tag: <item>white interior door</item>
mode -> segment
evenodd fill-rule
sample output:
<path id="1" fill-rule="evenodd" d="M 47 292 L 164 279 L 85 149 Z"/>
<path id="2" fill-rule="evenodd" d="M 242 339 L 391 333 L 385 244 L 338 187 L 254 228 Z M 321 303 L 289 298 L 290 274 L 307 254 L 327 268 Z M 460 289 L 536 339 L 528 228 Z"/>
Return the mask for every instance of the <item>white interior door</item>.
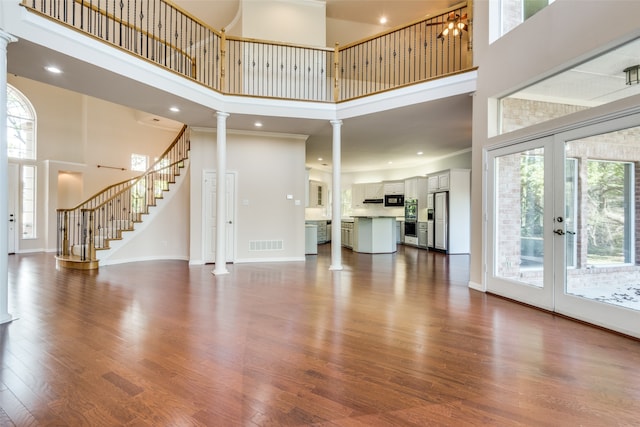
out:
<path id="1" fill-rule="evenodd" d="M 217 177 L 215 171 L 205 171 L 203 175 L 204 207 L 204 218 L 203 222 L 204 238 L 204 263 L 215 263 L 217 226 L 216 215 L 216 203 Z M 232 172 L 228 172 L 226 176 L 225 195 L 226 193 L 226 211 L 225 226 L 226 262 L 233 262 L 235 258 L 235 249 L 234 245 L 235 239 L 235 183 L 236 175 Z"/>
<path id="2" fill-rule="evenodd" d="M 8 166 L 8 241 L 8 253 L 12 254 L 17 251 L 18 241 L 18 220 L 19 200 L 18 198 L 19 190 L 18 186 L 19 182 L 19 167 L 17 164 L 9 163 Z"/>

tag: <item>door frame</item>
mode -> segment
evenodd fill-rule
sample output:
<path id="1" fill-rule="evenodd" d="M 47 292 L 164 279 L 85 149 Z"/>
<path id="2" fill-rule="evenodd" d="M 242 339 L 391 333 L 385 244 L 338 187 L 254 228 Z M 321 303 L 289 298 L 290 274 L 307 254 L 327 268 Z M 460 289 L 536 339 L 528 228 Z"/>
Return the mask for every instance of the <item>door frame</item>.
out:
<path id="1" fill-rule="evenodd" d="M 640 325 L 640 311 L 605 303 L 566 293 L 567 280 L 566 275 L 566 246 L 564 238 L 555 238 L 555 251 L 559 254 L 555 258 L 553 267 L 555 276 L 554 296 L 555 304 L 554 311 L 567 316 L 629 335 L 640 338 L 640 329 L 631 325 Z M 585 124 L 584 126 L 555 134 L 554 138 L 556 163 L 554 169 L 555 176 L 564 183 L 565 146 L 566 142 L 640 126 L 640 113 L 591 124 Z M 563 215 L 565 203 L 564 197 L 566 192 L 556 190 L 554 205 L 556 214 Z M 639 240 L 640 236 L 636 233 L 634 241 Z M 635 224 L 637 218 L 632 218 L 631 223 Z M 634 191 L 634 198 L 638 196 Z"/>
<path id="2" fill-rule="evenodd" d="M 7 214 L 8 222 L 7 226 L 8 238 L 8 253 L 13 254 L 18 252 L 19 238 L 19 225 L 20 221 L 19 210 L 19 198 L 18 196 L 20 192 L 19 186 L 20 180 L 20 164 L 10 162 L 8 165 L 8 193 Z"/>
<path id="3" fill-rule="evenodd" d="M 486 156 L 487 166 L 486 170 L 487 208 L 487 238 L 485 242 L 485 254 L 486 258 L 485 279 L 487 291 L 499 295 L 552 311 L 554 306 L 553 281 L 553 269 L 548 267 L 553 254 L 553 218 L 547 211 L 552 212 L 553 206 L 553 195 L 545 186 L 544 201 L 545 213 L 543 223 L 543 286 L 539 287 L 507 278 L 498 277 L 494 273 L 496 264 L 495 253 L 495 237 L 497 232 L 495 206 L 495 196 L 499 190 L 495 179 L 494 160 L 502 156 L 540 148 L 544 148 L 544 183 L 552 182 L 554 169 L 552 163 L 553 137 L 547 136 L 487 150 Z"/>
<path id="4" fill-rule="evenodd" d="M 595 301 L 566 293 L 566 239 L 552 232 L 560 227 L 564 232 L 564 226 L 556 222 L 556 217 L 565 215 L 565 142 L 633 127 L 640 127 L 640 111 L 636 109 L 623 113 L 619 113 L 579 123 L 529 138 L 522 138 L 490 147 L 485 147 L 483 155 L 486 163 L 484 168 L 485 196 L 483 201 L 486 214 L 485 221 L 484 263 L 484 282 L 486 291 L 567 316 L 575 319 L 640 338 L 640 330 L 632 326 L 640 324 L 640 311 Z M 552 207 L 545 215 L 544 226 L 544 285 L 540 293 L 532 285 L 526 290 L 526 297 L 512 291 L 515 281 L 497 281 L 493 276 L 495 219 L 494 213 L 495 177 L 492 162 L 498 155 L 519 152 L 531 148 L 545 140 L 545 184 L 545 207 Z"/>
<path id="5" fill-rule="evenodd" d="M 236 247 L 235 243 L 236 237 L 236 230 L 235 225 L 237 221 L 236 196 L 237 180 L 237 172 L 233 171 L 226 171 L 226 177 L 225 190 L 227 195 L 226 199 L 227 217 L 225 218 L 226 230 L 226 263 L 233 263 L 236 258 Z M 209 259 L 208 246 L 215 242 L 215 236 L 210 236 L 207 231 L 212 227 L 207 218 L 212 218 L 213 223 L 213 228 L 216 228 L 215 211 L 212 217 L 207 211 L 207 180 L 212 179 L 216 181 L 216 189 L 218 188 L 217 181 L 217 171 L 208 169 L 203 171 L 202 180 L 202 228 L 203 232 L 202 247 L 202 258 L 204 263 L 215 263 L 215 253 L 213 259 Z M 213 194 L 213 199 L 215 203 L 215 194 Z"/>

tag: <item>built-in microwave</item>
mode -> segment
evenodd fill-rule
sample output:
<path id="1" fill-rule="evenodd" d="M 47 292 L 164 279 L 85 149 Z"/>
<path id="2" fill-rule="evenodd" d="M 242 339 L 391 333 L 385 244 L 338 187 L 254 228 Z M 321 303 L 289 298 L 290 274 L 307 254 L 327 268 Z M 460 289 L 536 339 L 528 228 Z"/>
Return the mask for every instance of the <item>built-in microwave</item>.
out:
<path id="1" fill-rule="evenodd" d="M 401 206 L 400 207 L 404 206 L 404 195 L 385 195 L 384 198 L 384 206 L 389 207 Z"/>

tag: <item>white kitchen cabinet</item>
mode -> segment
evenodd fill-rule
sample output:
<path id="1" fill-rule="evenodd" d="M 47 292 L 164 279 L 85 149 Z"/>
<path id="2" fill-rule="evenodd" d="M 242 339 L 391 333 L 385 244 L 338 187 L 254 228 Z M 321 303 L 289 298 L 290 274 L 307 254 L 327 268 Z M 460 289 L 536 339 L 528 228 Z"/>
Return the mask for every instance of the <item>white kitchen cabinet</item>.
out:
<path id="1" fill-rule="evenodd" d="M 330 223 L 326 220 L 307 220 L 305 225 L 312 225 L 316 227 L 317 235 L 317 244 L 323 244 L 329 242 L 331 239 L 330 232 L 331 234 L 331 227 Z"/>
<path id="2" fill-rule="evenodd" d="M 308 207 L 314 208 L 317 207 L 323 207 L 326 205 L 327 197 L 327 185 L 321 182 L 317 181 L 309 180 L 309 198 Z"/>
<path id="3" fill-rule="evenodd" d="M 426 177 L 417 177 L 417 197 L 418 203 L 417 207 L 418 221 L 423 222 L 427 221 L 427 205 L 428 185 L 428 181 Z"/>
<path id="4" fill-rule="evenodd" d="M 381 181 L 380 183 L 369 183 L 365 184 L 365 199 L 383 199 L 384 195 L 384 185 Z"/>
<path id="5" fill-rule="evenodd" d="M 352 208 L 363 208 L 366 206 L 363 202 L 365 198 L 365 184 L 353 184 L 351 193 L 352 197 L 351 205 L 352 203 Z"/>
<path id="6" fill-rule="evenodd" d="M 405 193 L 405 186 L 404 181 L 399 181 L 393 182 L 389 181 L 391 182 L 385 182 L 384 185 L 383 191 L 384 195 L 404 195 Z"/>
<path id="7" fill-rule="evenodd" d="M 353 248 L 353 225 L 354 225 L 353 221 L 341 221 L 341 230 L 342 246 L 349 248 Z"/>
<path id="8" fill-rule="evenodd" d="M 405 180 L 404 185 L 405 195 L 405 199 L 417 199 L 418 197 L 418 177 L 412 177 L 414 178 L 409 178 Z"/>
<path id="9" fill-rule="evenodd" d="M 433 174 L 428 177 L 428 192 L 432 193 L 440 191 L 445 191 L 449 190 L 450 186 L 450 171 L 443 171 L 445 172 L 440 172 Z"/>

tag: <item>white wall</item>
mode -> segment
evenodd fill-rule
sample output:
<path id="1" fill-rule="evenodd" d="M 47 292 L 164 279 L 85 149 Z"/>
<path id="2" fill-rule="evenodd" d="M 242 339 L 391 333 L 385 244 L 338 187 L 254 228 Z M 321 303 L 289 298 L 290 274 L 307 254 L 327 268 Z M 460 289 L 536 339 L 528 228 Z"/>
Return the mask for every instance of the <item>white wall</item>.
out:
<path id="1" fill-rule="evenodd" d="M 327 34 L 327 47 L 335 47 L 336 42 L 341 46 L 342 46 L 364 39 L 388 30 L 388 28 L 381 25 L 374 25 L 331 18 L 327 18 L 326 22 Z"/>
<path id="2" fill-rule="evenodd" d="M 472 182 L 476 185 L 483 180 L 483 151 L 485 147 L 547 130 L 566 125 L 589 116 L 602 115 L 624 106 L 625 102 L 593 109 L 506 135 L 493 137 L 497 125 L 495 99 L 585 60 L 640 35 L 638 20 L 640 13 L 640 2 L 624 0 L 595 1 L 557 0 L 534 16 L 493 43 L 489 44 L 489 15 L 498 2 L 486 0 L 475 0 L 474 5 L 474 62 L 479 68 L 477 87 L 473 107 L 473 129 Z M 483 281 L 483 257 L 484 243 L 482 215 L 473 215 L 472 222 L 470 285 L 480 288 Z M 472 212 L 482 212 L 484 191 L 472 191 Z"/>
<path id="3" fill-rule="evenodd" d="M 100 266 L 128 262 L 163 259 L 180 260 L 189 260 L 189 244 L 190 216 L 189 212 L 190 192 L 190 167 L 182 169 L 181 174 L 177 179 L 175 184 L 171 184 L 169 192 L 165 192 L 164 198 L 158 201 L 156 206 L 150 207 L 150 215 L 143 215 L 143 222 L 134 224 L 135 233 L 125 233 L 123 241 L 110 242 L 112 248 L 105 258 L 101 258 Z"/>
<path id="4" fill-rule="evenodd" d="M 326 7 L 324 1 L 310 0 L 274 0 L 270 1 L 256 0 L 242 0 L 242 37 L 283 42 L 300 45 L 319 47 L 325 47 L 326 41 L 326 27 L 325 23 Z"/>
<path id="5" fill-rule="evenodd" d="M 465 151 L 449 156 L 431 160 L 432 161 L 426 161 L 422 164 L 411 168 L 393 169 L 383 169 L 375 171 L 369 171 L 349 173 L 343 174 L 341 180 L 343 187 L 356 183 L 363 183 L 387 181 L 401 180 L 416 176 L 424 176 L 431 173 L 449 169 L 471 169 L 471 150 Z"/>
<path id="6" fill-rule="evenodd" d="M 237 173 L 236 202 L 236 237 L 235 241 L 236 255 L 234 262 L 304 260 L 305 187 L 306 183 L 305 158 L 305 146 L 306 136 L 229 131 L 227 135 L 227 171 Z M 203 238 L 202 171 L 216 169 L 216 130 L 198 128 L 192 130 L 191 139 L 191 205 L 190 220 L 191 224 L 190 263 L 203 263 Z M 253 240 L 283 240 L 283 250 L 273 251 L 251 251 L 248 243 Z M 292 195 L 294 199 L 288 200 L 286 195 Z"/>

